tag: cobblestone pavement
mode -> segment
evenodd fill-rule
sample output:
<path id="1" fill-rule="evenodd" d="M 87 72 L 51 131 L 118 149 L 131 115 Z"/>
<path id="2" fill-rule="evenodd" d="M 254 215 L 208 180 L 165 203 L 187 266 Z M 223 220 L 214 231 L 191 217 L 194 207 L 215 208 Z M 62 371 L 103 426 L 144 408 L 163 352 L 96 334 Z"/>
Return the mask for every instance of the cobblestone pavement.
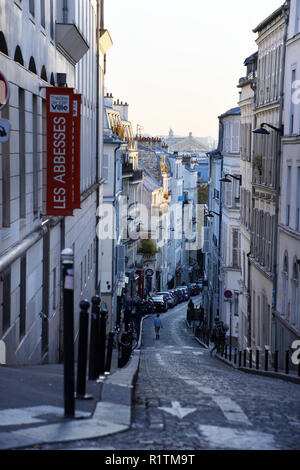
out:
<path id="1" fill-rule="evenodd" d="M 295 450 L 300 448 L 300 400 L 299 385 L 275 379 L 246 374 L 231 368 L 210 355 L 208 351 L 201 347 L 185 324 L 186 305 L 169 311 L 161 316 L 164 325 L 160 340 L 155 339 L 152 316 L 144 321 L 142 354 L 133 410 L 132 428 L 126 432 L 96 440 L 59 445 L 51 445 L 39 447 L 43 449 L 160 450 L 283 450 Z"/>

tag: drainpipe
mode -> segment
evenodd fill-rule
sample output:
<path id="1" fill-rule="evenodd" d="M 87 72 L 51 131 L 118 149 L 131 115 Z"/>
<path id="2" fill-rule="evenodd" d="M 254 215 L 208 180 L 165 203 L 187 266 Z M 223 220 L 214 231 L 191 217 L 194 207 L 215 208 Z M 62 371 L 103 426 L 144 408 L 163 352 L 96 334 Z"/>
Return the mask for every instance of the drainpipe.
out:
<path id="1" fill-rule="evenodd" d="M 21 257 L 45 235 L 48 231 L 48 227 L 49 219 L 42 224 L 34 231 L 26 237 L 19 243 L 10 249 L 8 253 L 1 256 L 0 259 L 0 272 L 2 272 L 6 269 L 18 259 Z"/>
<path id="2" fill-rule="evenodd" d="M 122 144 L 121 143 L 115 148 L 114 153 L 114 161 L 115 169 L 114 174 L 115 172 L 114 179 L 114 200 L 113 205 L 115 209 L 116 198 L 115 200 L 116 192 L 116 182 L 117 176 L 116 172 L 117 168 L 117 152 L 120 148 Z M 115 247 L 116 243 L 115 238 L 114 236 L 112 240 L 113 249 L 112 254 L 113 252 L 112 261 L 112 281 L 113 281 L 115 274 L 115 272 L 116 256 L 114 255 L 115 251 Z M 114 282 L 112 282 L 112 290 L 114 286 Z M 113 306 L 113 301 L 112 304 Z"/>
<path id="3" fill-rule="evenodd" d="M 281 181 L 281 157 L 282 155 L 281 146 L 282 135 L 278 135 L 278 148 L 275 169 L 276 200 L 275 205 L 275 228 L 274 241 L 273 264 L 273 281 L 272 304 L 272 316 L 274 327 L 274 337 L 270 339 L 276 340 L 274 346 L 277 350 L 277 339 L 276 322 L 277 294 L 278 266 L 277 262 L 278 250 L 278 234 L 279 212 L 280 193 L 281 189 L 280 185 Z M 282 7 L 282 11 L 285 18 L 285 29 L 283 41 L 282 70 L 280 89 L 280 100 L 279 123 L 279 129 L 283 129 L 283 118 L 284 96 L 285 73 L 286 51 L 286 47 L 288 31 L 290 0 L 288 0 Z"/>
<path id="4" fill-rule="evenodd" d="M 63 23 L 68 23 L 68 0 L 63 0 Z"/>
<path id="5" fill-rule="evenodd" d="M 218 286 L 220 287 L 220 282 L 219 279 L 221 272 L 221 255 L 222 221 L 222 212 L 223 208 L 222 197 L 222 189 L 223 185 L 221 181 L 220 183 L 220 202 L 219 206 L 220 206 L 219 229 L 219 237 L 218 258 L 219 258 L 218 263 Z M 221 118 L 220 120 L 220 136 L 219 140 L 218 149 L 217 149 L 221 154 L 221 179 L 223 176 L 224 160 L 222 152 L 223 150 L 224 127 L 225 126 Z M 219 313 L 221 312 L 221 297 L 220 288 L 219 289 L 218 299 Z"/>
<path id="6" fill-rule="evenodd" d="M 96 76 L 96 83 L 97 81 L 96 92 L 97 96 L 96 103 L 96 134 L 95 138 L 96 142 L 96 182 L 97 186 L 96 195 L 96 226 L 97 228 L 100 221 L 98 214 L 98 210 L 100 203 L 99 170 L 99 127 L 100 121 L 99 117 L 100 105 L 99 101 L 100 83 L 100 52 L 99 48 L 101 23 L 103 20 L 102 12 L 103 14 L 103 1 L 97 0 L 97 11 L 96 42 L 97 46 L 96 59 L 96 65 L 97 69 Z M 99 246 L 99 240 L 97 240 L 96 247 L 96 265 L 95 288 L 95 292 L 99 294 L 99 257 L 100 253 Z M 96 235 L 97 238 L 97 232 Z"/>

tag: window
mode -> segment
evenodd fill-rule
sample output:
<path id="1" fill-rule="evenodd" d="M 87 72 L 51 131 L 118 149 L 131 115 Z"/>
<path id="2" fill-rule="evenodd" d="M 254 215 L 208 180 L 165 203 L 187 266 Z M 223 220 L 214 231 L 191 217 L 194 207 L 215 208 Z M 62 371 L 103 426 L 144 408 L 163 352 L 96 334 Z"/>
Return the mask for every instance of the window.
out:
<path id="1" fill-rule="evenodd" d="M 6 55 L 8 56 L 8 50 L 6 40 L 4 35 L 1 31 L 0 34 L 0 52 L 1 52 Z"/>
<path id="2" fill-rule="evenodd" d="M 20 218 L 25 218 L 26 214 L 26 203 L 25 205 L 26 197 L 26 176 L 25 153 L 25 91 L 19 87 L 19 185 L 20 193 L 19 202 Z"/>
<path id="3" fill-rule="evenodd" d="M 232 207 L 232 184 L 228 183 L 226 184 L 225 195 L 225 203 L 227 207 Z"/>
<path id="4" fill-rule="evenodd" d="M 34 17 L 35 15 L 35 0 L 29 0 L 29 10 L 30 14 Z"/>
<path id="5" fill-rule="evenodd" d="M 300 232 L 300 167 L 298 167 L 297 170 L 297 184 L 296 208 L 296 220 L 295 227 L 296 231 Z"/>
<path id="6" fill-rule="evenodd" d="M 41 20 L 41 25 L 44 29 L 45 27 L 45 0 L 40 0 L 40 4 Z"/>
<path id="7" fill-rule="evenodd" d="M 10 159 L 10 141 L 2 144 L 2 205 L 2 226 L 6 228 L 10 227 L 11 219 L 11 215 L 10 200 L 11 196 L 10 183 L 10 164 L 11 166 Z M 9 106 L 6 106 L 2 112 L 2 118 L 9 119 Z"/>
<path id="8" fill-rule="evenodd" d="M 287 303 L 288 299 L 288 258 L 287 254 L 285 254 L 283 263 L 282 278 L 282 310 L 281 314 L 286 318 L 288 307 Z"/>
<path id="9" fill-rule="evenodd" d="M 296 80 L 296 70 L 294 67 L 291 74 L 291 93 L 290 112 L 290 127 L 289 131 L 290 135 L 294 134 L 295 112 L 295 109 L 293 97 L 294 89 L 293 87 Z"/>
<path id="10" fill-rule="evenodd" d="M 240 268 L 241 264 L 241 240 L 240 233 L 239 229 L 233 229 L 232 232 L 232 266 L 235 268 Z"/>
<path id="11" fill-rule="evenodd" d="M 290 219 L 291 211 L 290 213 L 291 205 L 291 180 L 292 168 L 293 167 L 289 166 L 287 168 L 287 182 L 286 209 L 286 225 L 289 226 L 290 224 Z"/>
<path id="12" fill-rule="evenodd" d="M 108 154 L 104 154 L 103 156 L 102 167 L 102 177 L 108 184 L 110 177 L 109 167 L 110 161 L 109 156 Z"/>
<path id="13" fill-rule="evenodd" d="M 300 31 L 300 0 L 296 0 L 296 5 L 295 22 L 294 33 L 295 35 L 299 33 Z"/>
<path id="14" fill-rule="evenodd" d="M 292 324 L 297 326 L 298 322 L 299 312 L 299 286 L 298 271 L 298 267 L 297 262 L 294 262 L 292 279 L 291 282 L 291 287 L 292 287 L 291 291 L 292 295 L 291 302 L 291 322 Z"/>
<path id="15" fill-rule="evenodd" d="M 50 35 L 51 39 L 54 39 L 54 13 L 53 0 L 50 0 Z"/>
<path id="16" fill-rule="evenodd" d="M 56 267 L 55 269 L 54 267 L 52 276 L 53 282 L 53 301 L 52 310 L 55 311 L 57 306 L 57 290 L 56 271 Z"/>
<path id="17" fill-rule="evenodd" d="M 33 153 L 32 157 L 33 161 L 33 213 L 34 219 L 38 217 L 38 197 L 39 169 L 38 146 L 38 115 L 37 96 L 32 95 L 33 99 L 33 104 L 32 102 L 33 110 L 33 127 L 32 131 L 33 147 Z"/>
<path id="18" fill-rule="evenodd" d="M 26 255 L 25 255 L 21 258 L 20 263 L 20 339 L 21 339 L 25 336 L 26 330 Z"/>
<path id="19" fill-rule="evenodd" d="M 11 269 L 10 267 L 2 273 L 1 278 L 1 290 L 2 324 L 2 335 L 6 332 L 10 326 L 11 314 Z"/>

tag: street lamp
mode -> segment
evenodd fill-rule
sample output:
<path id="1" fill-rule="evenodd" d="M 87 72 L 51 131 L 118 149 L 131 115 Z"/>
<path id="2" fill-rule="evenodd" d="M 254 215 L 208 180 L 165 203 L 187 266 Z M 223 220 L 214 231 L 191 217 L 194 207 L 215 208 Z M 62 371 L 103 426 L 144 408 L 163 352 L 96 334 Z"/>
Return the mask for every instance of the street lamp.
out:
<path id="1" fill-rule="evenodd" d="M 282 137 L 283 133 L 283 126 L 280 127 L 282 128 L 278 128 L 270 124 L 266 123 L 262 123 L 259 128 L 257 128 L 252 132 L 255 134 L 265 135 L 269 135 L 270 133 L 266 128 L 265 130 L 265 126 L 267 126 L 279 133 Z"/>
<path id="2" fill-rule="evenodd" d="M 221 214 L 218 213 L 213 211 L 210 211 L 205 215 L 209 218 L 214 218 L 215 215 L 219 217 L 221 217 Z"/>
<path id="3" fill-rule="evenodd" d="M 239 180 L 240 184 L 241 187 L 242 183 L 242 175 L 236 176 L 237 175 L 227 174 L 222 178 L 221 177 L 220 182 L 228 183 L 232 183 L 232 181 L 229 177 L 234 179 Z"/>

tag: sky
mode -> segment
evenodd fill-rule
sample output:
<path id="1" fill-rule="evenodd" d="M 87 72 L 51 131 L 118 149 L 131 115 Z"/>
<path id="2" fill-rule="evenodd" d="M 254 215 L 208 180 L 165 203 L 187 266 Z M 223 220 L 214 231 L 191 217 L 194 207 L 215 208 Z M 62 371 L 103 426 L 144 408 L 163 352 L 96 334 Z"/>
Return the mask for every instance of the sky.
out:
<path id="1" fill-rule="evenodd" d="M 238 105 L 239 95 L 238 82 L 245 74 L 244 59 L 257 50 L 256 40 L 257 34 L 252 30 L 284 2 L 279 0 L 254 0 L 248 1 L 230 0 L 105 0 L 104 24 L 111 36 L 113 45 L 107 54 L 107 66 L 105 80 L 105 91 L 113 94 L 114 99 L 129 103 L 129 119 L 132 123 L 134 134 L 138 124 L 142 127 L 142 134 L 159 135 L 167 135 L 171 127 L 175 135 L 186 136 L 191 132 L 195 136 L 200 137 L 211 136 L 217 140 L 218 134 L 218 116 Z"/>

